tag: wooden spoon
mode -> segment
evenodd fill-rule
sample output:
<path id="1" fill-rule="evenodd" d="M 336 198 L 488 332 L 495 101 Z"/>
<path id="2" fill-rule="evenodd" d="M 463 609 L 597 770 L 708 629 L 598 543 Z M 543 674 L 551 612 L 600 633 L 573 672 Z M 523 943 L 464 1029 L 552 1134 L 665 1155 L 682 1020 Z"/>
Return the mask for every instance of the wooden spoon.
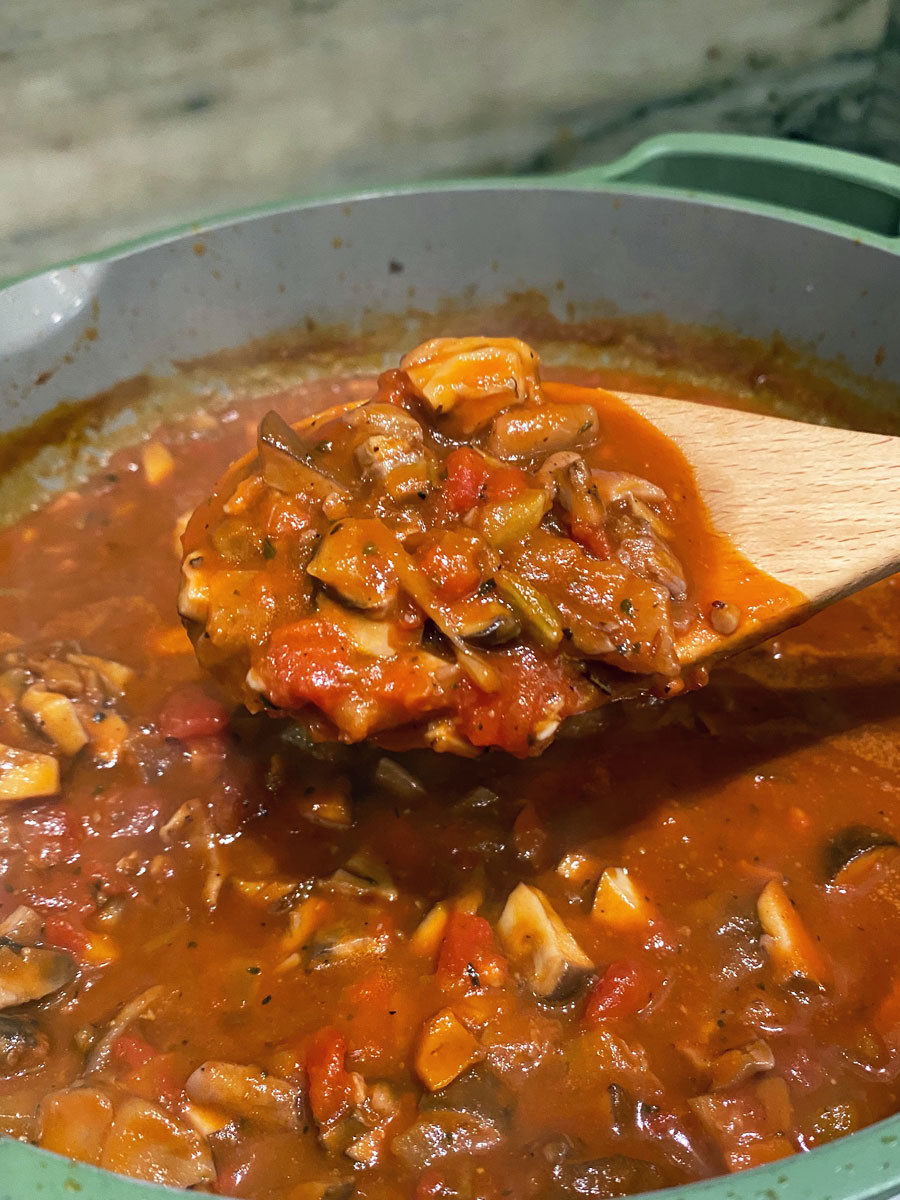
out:
<path id="1" fill-rule="evenodd" d="M 652 395 L 616 391 L 616 395 L 673 441 L 691 465 L 714 527 L 756 568 L 770 577 L 768 603 L 757 578 L 756 602 L 748 605 L 739 629 L 728 638 L 701 629 L 678 644 L 679 657 L 684 665 L 705 662 L 767 638 L 807 618 L 813 612 L 900 570 L 900 438 L 822 426 Z M 733 577 L 746 590 L 751 572 L 740 582 L 740 571 Z"/>

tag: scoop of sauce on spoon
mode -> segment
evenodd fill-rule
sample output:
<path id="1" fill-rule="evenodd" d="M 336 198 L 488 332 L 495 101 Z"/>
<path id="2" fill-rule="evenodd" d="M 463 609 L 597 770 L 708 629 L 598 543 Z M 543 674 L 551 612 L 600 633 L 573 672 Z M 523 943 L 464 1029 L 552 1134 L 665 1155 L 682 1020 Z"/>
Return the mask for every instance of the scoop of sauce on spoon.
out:
<path id="1" fill-rule="evenodd" d="M 522 755 L 541 752 L 564 720 L 641 691 L 668 697 L 703 682 L 706 663 L 794 623 L 823 603 L 877 578 L 871 561 L 854 576 L 851 559 L 860 539 L 849 532 L 839 574 L 825 570 L 829 547 L 810 543 L 810 529 L 833 539 L 836 519 L 812 478 L 826 478 L 838 446 L 860 438 L 858 454 L 842 457 L 841 497 L 853 498 L 849 462 L 867 479 L 877 458 L 881 489 L 900 459 L 890 439 L 846 433 L 659 398 L 542 382 L 536 352 L 515 338 L 434 339 L 403 357 L 400 370 L 385 372 L 372 399 L 314 416 L 292 428 L 272 412 L 261 422 L 257 450 L 232 466 L 188 525 L 179 606 L 202 662 L 254 711 L 266 707 L 297 720 L 316 738 L 377 739 L 470 755 L 490 745 Z M 790 501 L 791 464 L 801 464 L 808 498 L 831 513 L 824 521 Z M 781 554 L 766 554 L 766 531 L 777 531 Z M 791 534 L 802 553 L 788 552 Z"/>

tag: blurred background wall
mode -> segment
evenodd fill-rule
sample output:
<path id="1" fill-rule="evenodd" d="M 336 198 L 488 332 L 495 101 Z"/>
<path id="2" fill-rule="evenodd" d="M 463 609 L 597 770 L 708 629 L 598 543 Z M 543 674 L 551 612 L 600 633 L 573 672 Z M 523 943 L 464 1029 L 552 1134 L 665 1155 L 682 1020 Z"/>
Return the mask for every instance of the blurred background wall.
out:
<path id="1" fill-rule="evenodd" d="M 871 96 L 873 74 L 887 19 L 888 0 L 1 0 L 0 5 L 0 277 L 12 275 L 152 229 L 260 201 L 461 173 L 551 170 L 614 157 L 648 134 L 682 128 L 772 133 L 854 145 Z"/>

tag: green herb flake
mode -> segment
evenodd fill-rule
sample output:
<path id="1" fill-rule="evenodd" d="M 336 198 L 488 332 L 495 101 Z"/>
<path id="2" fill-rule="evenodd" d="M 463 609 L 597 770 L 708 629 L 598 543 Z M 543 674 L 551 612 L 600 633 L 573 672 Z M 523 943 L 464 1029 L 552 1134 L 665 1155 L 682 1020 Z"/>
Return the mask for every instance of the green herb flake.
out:
<path id="1" fill-rule="evenodd" d="M 634 606 L 632 600 L 626 597 L 621 602 L 619 606 L 621 612 L 629 616 L 633 614 L 634 610 Z"/>
<path id="2" fill-rule="evenodd" d="M 263 542 L 262 548 L 262 552 L 265 559 L 270 560 L 276 556 L 276 549 L 275 547 L 268 537 L 266 537 Z"/>
<path id="3" fill-rule="evenodd" d="M 375 544 L 371 542 L 364 543 L 362 550 L 363 554 L 369 556 L 377 554 L 377 548 Z"/>
<path id="4" fill-rule="evenodd" d="M 478 590 L 478 595 L 488 595 L 496 589 L 496 584 L 494 578 L 490 578 L 483 581 Z"/>

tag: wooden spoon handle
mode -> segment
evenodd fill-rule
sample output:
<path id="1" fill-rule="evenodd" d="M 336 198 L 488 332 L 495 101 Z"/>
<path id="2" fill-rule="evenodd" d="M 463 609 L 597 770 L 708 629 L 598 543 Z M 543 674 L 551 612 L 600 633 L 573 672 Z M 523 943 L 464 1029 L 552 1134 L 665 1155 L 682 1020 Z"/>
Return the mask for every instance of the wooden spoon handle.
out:
<path id="1" fill-rule="evenodd" d="M 691 463 L 714 525 L 758 568 L 803 595 L 802 612 L 777 622 L 782 628 L 805 615 L 900 569 L 900 438 L 809 424 L 655 396 L 620 392 L 616 394 L 672 439 Z"/>

